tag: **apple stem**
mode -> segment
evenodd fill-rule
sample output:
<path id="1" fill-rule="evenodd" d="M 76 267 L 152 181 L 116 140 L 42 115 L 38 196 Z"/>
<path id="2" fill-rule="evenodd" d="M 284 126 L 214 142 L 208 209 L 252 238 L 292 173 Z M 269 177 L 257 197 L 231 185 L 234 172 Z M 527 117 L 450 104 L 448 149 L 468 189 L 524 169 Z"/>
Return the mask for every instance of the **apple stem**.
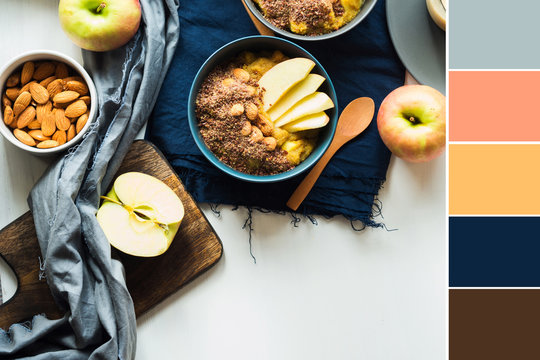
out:
<path id="1" fill-rule="evenodd" d="M 409 118 L 409 120 L 412 124 L 416 124 L 417 122 L 416 118 L 412 116 Z"/>
<path id="2" fill-rule="evenodd" d="M 104 2 L 102 2 L 98 7 L 96 10 L 96 13 L 100 13 L 106 6 L 106 3 Z"/>

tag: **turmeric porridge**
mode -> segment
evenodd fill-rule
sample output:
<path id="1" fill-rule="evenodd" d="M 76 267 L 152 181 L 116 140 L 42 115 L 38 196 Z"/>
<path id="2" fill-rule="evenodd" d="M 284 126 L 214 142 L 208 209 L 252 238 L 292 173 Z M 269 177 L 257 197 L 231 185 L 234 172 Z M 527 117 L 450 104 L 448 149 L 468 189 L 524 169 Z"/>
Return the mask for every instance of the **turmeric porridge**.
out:
<path id="1" fill-rule="evenodd" d="M 240 172 L 255 175 L 270 175 L 284 172 L 293 168 L 305 159 L 313 150 L 317 141 L 318 129 L 291 132 L 275 126 L 269 115 L 263 109 L 262 96 L 265 90 L 259 88 L 258 81 L 266 72 L 276 65 L 289 59 L 279 51 L 258 53 L 244 52 L 226 63 L 216 67 L 205 79 L 197 95 L 195 106 L 195 110 L 201 135 L 206 145 L 223 163 Z"/>
<path id="2" fill-rule="evenodd" d="M 265 18 L 276 27 L 302 35 L 319 35 L 335 31 L 348 23 L 357 15 L 365 0 L 253 0 L 258 7 Z"/>

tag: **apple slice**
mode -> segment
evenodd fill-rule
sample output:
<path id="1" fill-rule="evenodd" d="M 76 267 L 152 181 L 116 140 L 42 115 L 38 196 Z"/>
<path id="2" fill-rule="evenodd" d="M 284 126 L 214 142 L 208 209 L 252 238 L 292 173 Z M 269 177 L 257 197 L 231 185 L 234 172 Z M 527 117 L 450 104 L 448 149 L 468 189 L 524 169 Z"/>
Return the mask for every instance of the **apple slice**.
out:
<path id="1" fill-rule="evenodd" d="M 105 200 L 96 215 L 99 223 L 111 245 L 121 251 L 134 256 L 149 257 L 160 255 L 168 249 L 179 227 L 184 215 L 183 204 L 174 191 L 161 181 L 152 176 L 136 172 L 131 172 L 120 175 L 115 181 L 112 189 L 104 198 Z"/>
<path id="2" fill-rule="evenodd" d="M 275 127 L 282 127 L 282 126 L 300 118 L 313 114 L 321 112 L 334 107 L 333 102 L 327 94 L 320 92 L 315 92 L 301 100 L 274 122 Z"/>
<path id="3" fill-rule="evenodd" d="M 260 88 L 264 90 L 262 99 L 264 111 L 268 111 L 288 90 L 307 76 L 315 65 L 315 64 L 312 60 L 305 58 L 294 58 L 282 62 L 275 65 L 262 76 L 258 83 Z"/>
<path id="4" fill-rule="evenodd" d="M 327 114 L 324 111 L 306 116 L 291 122 L 281 127 L 289 132 L 295 132 L 312 129 L 320 128 L 325 126 L 329 123 L 329 118 Z"/>
<path id="5" fill-rule="evenodd" d="M 316 74 L 309 74 L 306 78 L 301 81 L 292 88 L 273 106 L 267 112 L 273 122 L 275 121 L 299 101 L 317 90 L 325 80 L 323 76 Z"/>

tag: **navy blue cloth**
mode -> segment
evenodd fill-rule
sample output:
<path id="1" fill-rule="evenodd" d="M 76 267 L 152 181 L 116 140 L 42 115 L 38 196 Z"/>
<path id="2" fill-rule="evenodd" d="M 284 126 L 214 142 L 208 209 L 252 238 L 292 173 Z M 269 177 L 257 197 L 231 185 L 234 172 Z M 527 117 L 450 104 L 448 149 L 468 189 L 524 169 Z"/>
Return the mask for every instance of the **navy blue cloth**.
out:
<path id="1" fill-rule="evenodd" d="M 302 179 L 302 175 L 288 181 L 271 184 L 253 184 L 234 179 L 212 166 L 203 156 L 192 139 L 187 122 L 187 105 L 189 89 L 197 71 L 206 59 L 222 45 L 241 37 L 258 34 L 240 1 L 205 0 L 201 1 L 183 1 L 179 8 L 180 26 L 180 38 L 175 55 L 147 128 L 147 138 L 159 147 L 173 166 L 196 201 L 256 207 L 277 211 L 287 210 L 286 201 Z M 395 52 L 388 33 L 384 0 L 379 0 L 377 5 L 363 22 L 354 29 L 343 35 L 333 39 L 315 42 L 296 42 L 315 56 L 327 71 L 336 89 L 340 111 L 351 101 L 357 97 L 368 96 L 374 99 L 377 108 L 388 93 L 403 84 L 405 71 Z M 386 177 L 390 153 L 381 140 L 374 120 L 366 131 L 339 151 L 327 166 L 319 180 L 298 211 L 302 214 L 332 216 L 341 214 L 352 220 L 360 220 L 367 225 L 374 226 L 372 211 L 374 200 Z"/>

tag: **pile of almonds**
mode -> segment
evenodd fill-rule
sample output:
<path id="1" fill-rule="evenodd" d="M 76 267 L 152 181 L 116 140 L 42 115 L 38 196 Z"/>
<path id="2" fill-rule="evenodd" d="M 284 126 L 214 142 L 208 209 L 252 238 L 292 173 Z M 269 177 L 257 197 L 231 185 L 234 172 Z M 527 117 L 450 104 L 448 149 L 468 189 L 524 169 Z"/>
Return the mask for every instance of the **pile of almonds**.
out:
<path id="1" fill-rule="evenodd" d="M 27 61 L 21 68 L 14 71 L 8 78 L 5 85 L 6 90 L 2 95 L 2 107 L 4 123 L 13 130 L 13 134 L 18 140 L 27 145 L 43 149 L 56 147 L 62 145 L 71 140 L 79 133 L 88 121 L 91 100 L 88 87 L 82 77 L 75 75 L 74 71 L 64 63 L 53 61 L 43 61 L 37 62 Z"/>
<path id="2" fill-rule="evenodd" d="M 262 142 L 268 151 L 273 151 L 277 145 L 276 139 L 272 136 L 274 125 L 270 118 L 263 112 L 259 112 L 257 105 L 251 102 L 244 104 L 236 103 L 230 109 L 229 114 L 234 117 L 238 117 L 245 113 L 249 121 L 244 121 L 242 124 L 241 134 L 244 136 L 249 136 L 251 141 L 256 142 Z M 233 71 L 233 76 L 242 83 L 247 83 L 250 79 L 250 74 L 246 70 L 239 68 L 235 68 Z M 230 85 L 232 79 L 228 78 L 223 80 L 224 86 Z"/>

